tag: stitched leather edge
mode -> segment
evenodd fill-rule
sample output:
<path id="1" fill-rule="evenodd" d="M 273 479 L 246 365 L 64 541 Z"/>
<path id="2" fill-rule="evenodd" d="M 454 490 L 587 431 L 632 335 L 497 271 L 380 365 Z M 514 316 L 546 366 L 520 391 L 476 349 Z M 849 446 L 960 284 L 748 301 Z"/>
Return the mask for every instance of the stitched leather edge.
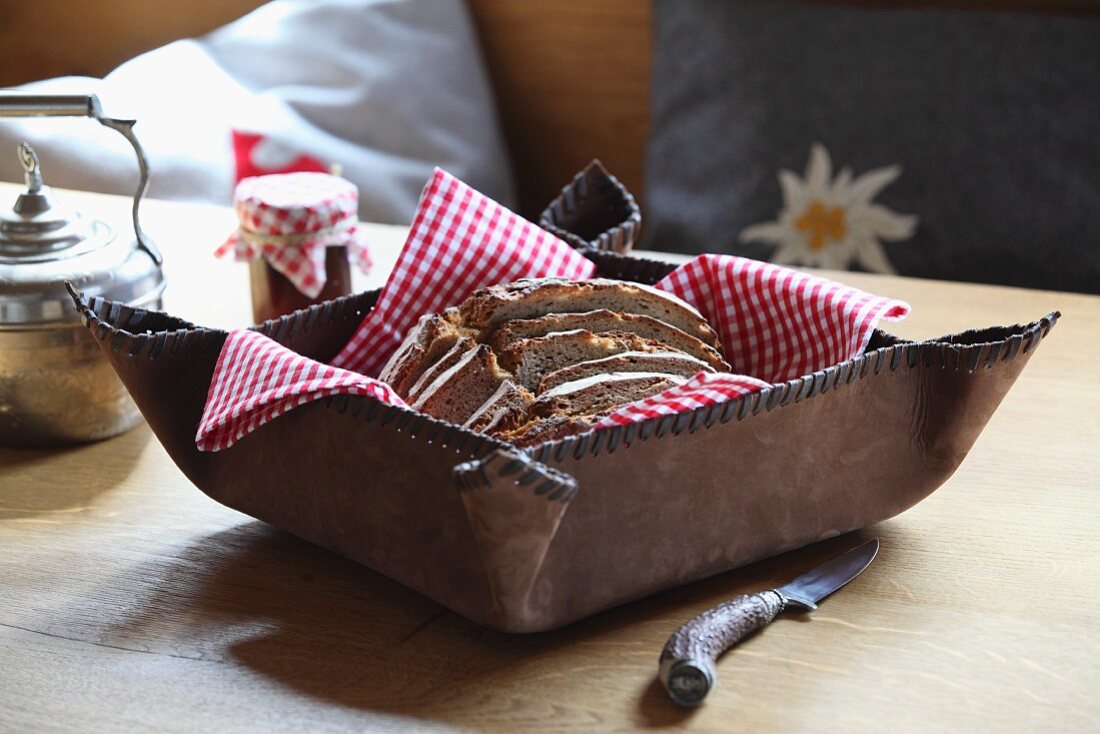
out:
<path id="1" fill-rule="evenodd" d="M 537 461 L 575 459 L 612 452 L 652 438 L 690 433 L 787 406 L 881 373 L 883 369 L 915 368 L 920 365 L 972 372 L 1031 352 L 1055 325 L 1061 314 L 1056 311 L 1030 324 L 973 329 L 920 342 L 909 342 L 876 329 L 870 343 L 884 345 L 826 369 L 766 388 L 756 393 L 685 412 L 579 434 L 521 449 L 505 442 L 413 410 L 386 405 L 368 396 L 334 396 L 318 401 L 341 414 L 346 413 L 408 434 L 412 438 L 440 444 L 478 460 L 501 448 L 521 451 Z M 136 309 L 98 297 L 86 299 L 68 283 L 68 290 L 85 323 L 98 340 L 117 350 L 126 350 L 130 356 L 154 359 L 163 354 L 177 356 L 221 346 L 227 332 L 200 327 L 158 311 Z M 322 325 L 353 317 L 361 319 L 377 300 L 380 289 L 329 301 L 250 327 L 279 342 Z M 599 266 L 600 276 L 654 283 L 676 268 L 675 264 L 624 256 L 613 253 L 592 251 L 584 253 Z"/>

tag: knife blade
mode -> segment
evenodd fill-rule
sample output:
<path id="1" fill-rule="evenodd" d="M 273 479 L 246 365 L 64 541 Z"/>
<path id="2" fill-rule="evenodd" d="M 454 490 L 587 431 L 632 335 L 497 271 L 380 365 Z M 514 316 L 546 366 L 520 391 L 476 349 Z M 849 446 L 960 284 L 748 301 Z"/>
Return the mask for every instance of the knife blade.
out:
<path id="1" fill-rule="evenodd" d="M 869 566 L 879 551 L 879 540 L 875 538 L 824 563 L 780 587 L 734 598 L 696 616 L 681 627 L 670 637 L 661 654 L 659 665 L 659 677 L 673 701 L 684 706 L 699 705 L 717 682 L 715 662 L 720 655 L 746 637 L 770 623 L 780 613 L 789 608 L 816 609 L 818 602 L 847 584 Z"/>

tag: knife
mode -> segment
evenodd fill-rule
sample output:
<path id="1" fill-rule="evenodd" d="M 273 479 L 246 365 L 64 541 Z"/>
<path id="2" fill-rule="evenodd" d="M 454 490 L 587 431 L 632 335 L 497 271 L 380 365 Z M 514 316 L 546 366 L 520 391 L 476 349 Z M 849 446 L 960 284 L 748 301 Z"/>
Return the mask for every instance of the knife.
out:
<path id="1" fill-rule="evenodd" d="M 697 706 L 716 684 L 715 661 L 720 655 L 743 639 L 772 622 L 778 614 L 789 608 L 812 610 L 817 609 L 817 603 L 855 578 L 873 561 L 879 549 L 877 537 L 819 566 L 781 587 L 734 598 L 698 615 L 686 623 L 669 638 L 660 656 L 659 677 L 673 701 L 683 706 Z"/>

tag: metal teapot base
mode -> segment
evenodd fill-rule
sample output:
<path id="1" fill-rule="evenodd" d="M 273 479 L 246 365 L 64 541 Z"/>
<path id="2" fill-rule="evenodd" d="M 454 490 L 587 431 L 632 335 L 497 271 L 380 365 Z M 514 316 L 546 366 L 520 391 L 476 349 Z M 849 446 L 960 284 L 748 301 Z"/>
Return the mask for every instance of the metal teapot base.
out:
<path id="1" fill-rule="evenodd" d="M 32 330 L 0 330 L 0 446 L 19 448 L 49 448 L 101 440 L 123 433 L 141 422 L 141 415 L 95 342 L 80 323 L 70 327 Z"/>

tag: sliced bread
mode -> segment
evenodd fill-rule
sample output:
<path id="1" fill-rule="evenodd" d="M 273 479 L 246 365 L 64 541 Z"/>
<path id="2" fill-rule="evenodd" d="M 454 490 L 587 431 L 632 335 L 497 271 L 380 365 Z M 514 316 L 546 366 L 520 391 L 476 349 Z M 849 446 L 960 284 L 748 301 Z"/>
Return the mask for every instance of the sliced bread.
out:
<path id="1" fill-rule="evenodd" d="M 525 388 L 509 379 L 502 382 L 498 388 L 466 421 L 462 426 L 471 430 L 485 432 L 501 432 L 511 430 L 526 421 L 528 411 L 534 400 L 534 396 Z"/>
<path id="2" fill-rule="evenodd" d="M 682 383 L 699 372 L 729 371 L 712 330 L 696 311 L 673 296 L 639 284 L 598 279 L 574 282 L 551 279 L 529 280 L 479 290 L 459 307 L 421 318 L 380 373 L 411 407 L 468 429 L 487 433 L 524 447 L 586 431 L 615 409 Z"/>
<path id="3" fill-rule="evenodd" d="M 536 391 L 540 395 L 563 384 L 588 377 L 612 373 L 635 373 L 644 372 L 668 374 L 686 378 L 692 377 L 700 372 L 716 372 L 709 364 L 684 353 L 678 352 L 654 352 L 630 351 L 599 359 L 572 364 L 545 375 L 540 381 Z"/>
<path id="4" fill-rule="evenodd" d="M 566 416 L 552 416 L 532 420 L 514 429 L 497 434 L 499 438 L 521 447 L 533 446 L 546 442 L 585 432 L 591 430 L 593 426 L 592 422 L 583 419 Z"/>
<path id="5" fill-rule="evenodd" d="M 570 331 L 553 333 L 544 336 L 516 340 L 500 351 L 500 364 L 514 374 L 517 382 L 530 390 L 535 390 L 543 377 L 568 365 L 602 358 L 629 351 L 656 352 L 672 350 L 666 344 L 624 332 L 609 332 L 597 335 L 583 328 Z"/>
<path id="6" fill-rule="evenodd" d="M 515 319 L 501 323 L 492 332 L 486 342 L 499 352 L 518 339 L 544 336 L 551 333 L 579 329 L 585 329 L 594 333 L 615 332 L 630 332 L 642 337 L 659 341 L 706 362 L 716 371 L 729 371 L 730 367 L 717 349 L 680 329 L 652 316 L 615 312 L 604 309 L 585 312 L 552 313 L 533 319 Z"/>
<path id="7" fill-rule="evenodd" d="M 615 408 L 650 396 L 669 388 L 686 382 L 686 378 L 677 375 L 649 372 L 635 373 L 611 373 L 595 375 L 568 382 L 551 389 L 539 396 L 530 411 L 533 416 L 542 417 L 561 415 L 580 417 L 601 415 Z"/>
<path id="8" fill-rule="evenodd" d="M 401 395 L 406 395 L 409 389 L 427 368 L 431 366 L 445 353 L 452 348 L 462 335 L 462 330 L 458 322 L 459 315 L 457 309 L 449 309 L 441 314 L 430 314 L 423 316 L 408 334 L 405 339 L 383 367 L 379 375 L 379 379 L 389 384 Z"/>
<path id="9" fill-rule="evenodd" d="M 478 290 L 459 307 L 463 324 L 486 331 L 505 321 L 515 319 L 531 319 L 553 313 L 601 310 L 651 316 L 679 329 L 711 346 L 718 346 L 718 337 L 697 310 L 672 294 L 638 283 L 605 279 L 576 281 L 549 278 L 545 279 L 526 279 Z"/>
<path id="10" fill-rule="evenodd" d="M 420 392 L 412 407 L 444 420 L 461 425 L 465 423 L 498 389 L 509 376 L 499 369 L 496 358 L 491 348 L 486 345 L 480 345 L 466 352 L 448 369 L 442 373 Z"/>
<path id="11" fill-rule="evenodd" d="M 418 366 L 421 370 L 419 375 L 413 383 L 399 392 L 407 401 L 416 401 L 422 392 L 437 378 L 456 364 L 469 352 L 473 350 L 479 345 L 470 337 L 461 336 L 451 342 L 449 337 L 438 340 L 429 349 L 429 353 L 440 352 L 434 360 L 426 356 Z M 444 350 L 435 348 L 443 342 L 450 342 L 450 347 Z"/>

